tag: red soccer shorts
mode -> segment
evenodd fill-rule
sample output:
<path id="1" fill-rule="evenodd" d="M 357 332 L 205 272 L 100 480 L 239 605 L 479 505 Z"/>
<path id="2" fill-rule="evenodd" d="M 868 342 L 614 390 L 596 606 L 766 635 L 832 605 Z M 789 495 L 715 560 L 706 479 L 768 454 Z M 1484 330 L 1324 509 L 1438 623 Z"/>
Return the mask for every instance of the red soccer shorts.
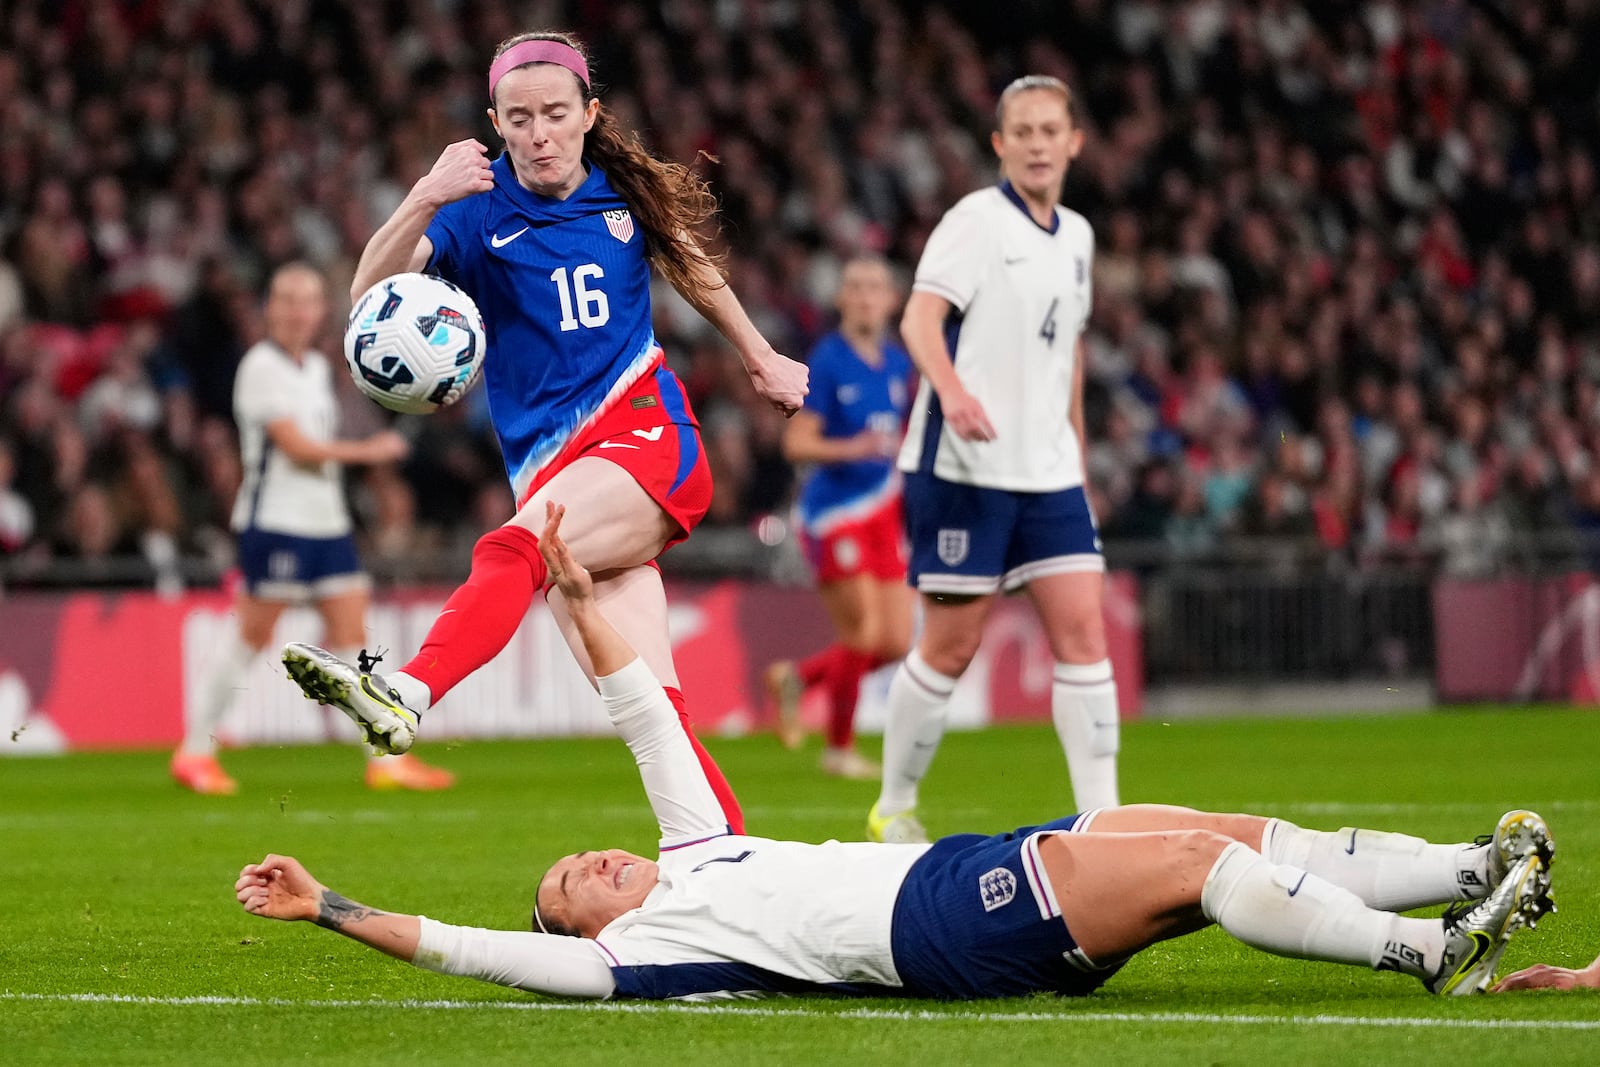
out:
<path id="1" fill-rule="evenodd" d="M 802 529 L 800 543 L 819 583 L 825 584 L 863 575 L 886 581 L 905 581 L 908 572 L 900 500 L 897 496 L 867 517 L 838 526 L 820 537 Z"/>
<path id="2" fill-rule="evenodd" d="M 666 548 L 686 539 L 708 511 L 712 498 L 713 482 L 695 417 L 680 383 L 665 363 L 657 363 L 587 429 L 574 438 L 536 477 L 517 504 L 519 509 L 558 473 L 580 456 L 595 455 L 623 467 L 682 530 L 667 542 Z"/>

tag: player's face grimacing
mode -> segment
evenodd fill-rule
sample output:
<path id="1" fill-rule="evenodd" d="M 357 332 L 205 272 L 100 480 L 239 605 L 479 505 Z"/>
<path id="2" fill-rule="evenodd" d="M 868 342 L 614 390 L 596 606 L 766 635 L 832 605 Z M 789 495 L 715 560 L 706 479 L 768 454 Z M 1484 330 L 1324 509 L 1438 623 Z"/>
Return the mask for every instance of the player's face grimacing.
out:
<path id="1" fill-rule="evenodd" d="M 598 113 L 598 99 L 585 103 L 578 80 L 569 70 L 550 64 L 540 63 L 508 71 L 495 87 L 495 106 L 489 110 L 490 119 L 506 144 L 518 181 L 532 192 L 563 199 L 583 182 L 582 154 L 585 134 L 592 126 Z"/>
<path id="2" fill-rule="evenodd" d="M 612 849 L 603 851 L 588 851 L 564 857 L 545 874 L 536 891 L 536 904 L 540 915 L 548 925 L 553 923 L 574 929 L 583 937 L 594 937 L 609 923 L 624 913 L 640 906 L 658 881 L 659 869 L 655 862 L 622 850 Z"/>
<path id="3" fill-rule="evenodd" d="M 1065 100 L 1059 93 L 1046 89 L 1029 89 L 1018 93 L 1006 104 L 1000 129 L 992 133 L 992 146 L 1001 163 L 1005 175 L 1023 194 L 1036 199 L 1058 201 L 1068 167 L 1083 145 L 1083 132 L 1074 125 Z"/>

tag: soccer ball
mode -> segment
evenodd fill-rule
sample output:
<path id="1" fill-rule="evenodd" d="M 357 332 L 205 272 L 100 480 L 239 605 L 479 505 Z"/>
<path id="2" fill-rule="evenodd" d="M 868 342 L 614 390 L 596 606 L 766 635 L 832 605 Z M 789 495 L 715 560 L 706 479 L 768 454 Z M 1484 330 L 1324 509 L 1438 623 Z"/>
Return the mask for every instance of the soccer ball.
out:
<path id="1" fill-rule="evenodd" d="M 470 295 L 440 277 L 406 272 L 382 280 L 370 288 L 354 305 L 344 336 L 344 353 L 355 383 L 362 392 L 382 406 L 401 413 L 424 414 L 457 401 L 475 381 L 483 364 L 486 334 L 482 315 Z"/>

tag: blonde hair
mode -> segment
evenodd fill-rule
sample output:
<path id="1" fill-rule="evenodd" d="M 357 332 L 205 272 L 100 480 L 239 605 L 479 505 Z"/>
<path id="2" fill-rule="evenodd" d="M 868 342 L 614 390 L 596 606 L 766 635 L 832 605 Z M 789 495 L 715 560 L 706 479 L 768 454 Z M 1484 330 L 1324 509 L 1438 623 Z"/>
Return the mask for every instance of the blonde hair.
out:
<path id="1" fill-rule="evenodd" d="M 1015 96 L 1026 91 L 1043 90 L 1060 94 L 1070 119 L 1075 127 L 1077 123 L 1074 97 L 1069 86 L 1059 78 L 1047 75 L 1025 75 L 1010 82 L 1001 93 L 996 106 L 995 119 L 995 129 L 1003 129 L 1004 117 L 1007 104 Z"/>

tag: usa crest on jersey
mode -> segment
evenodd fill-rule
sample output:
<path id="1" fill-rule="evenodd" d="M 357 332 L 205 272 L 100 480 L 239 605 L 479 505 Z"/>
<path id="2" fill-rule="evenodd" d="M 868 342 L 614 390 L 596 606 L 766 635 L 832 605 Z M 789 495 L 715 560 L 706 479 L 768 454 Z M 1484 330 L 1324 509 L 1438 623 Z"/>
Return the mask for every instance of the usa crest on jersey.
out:
<path id="1" fill-rule="evenodd" d="M 603 216 L 609 231 L 617 240 L 625 244 L 629 242 L 634 233 L 635 229 L 631 214 L 627 209 L 616 209 L 603 212 Z"/>

